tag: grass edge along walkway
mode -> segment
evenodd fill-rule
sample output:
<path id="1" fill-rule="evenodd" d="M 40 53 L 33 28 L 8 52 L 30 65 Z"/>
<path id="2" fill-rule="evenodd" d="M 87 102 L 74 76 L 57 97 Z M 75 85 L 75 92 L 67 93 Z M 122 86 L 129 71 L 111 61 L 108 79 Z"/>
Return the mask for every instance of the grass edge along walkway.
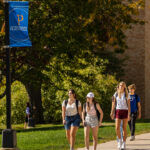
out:
<path id="1" fill-rule="evenodd" d="M 20 148 L 20 150 L 31 150 L 29 149 L 36 150 L 67 150 L 69 149 L 69 145 L 66 139 L 65 135 L 65 131 L 62 125 L 54 125 L 46 124 L 44 125 L 36 125 L 36 127 L 32 129 L 28 129 L 24 130 L 23 127 L 23 125 L 13 125 L 13 130 L 14 128 L 17 132 L 17 140 L 18 148 Z M 99 132 L 98 138 L 99 138 L 98 142 L 101 143 L 102 143 L 117 139 L 116 138 L 115 129 L 115 124 L 113 123 L 103 123 L 103 125 L 104 126 L 100 127 Z M 146 133 L 150 132 L 150 121 L 146 122 L 140 122 L 136 124 L 136 135 L 139 134 Z M 77 148 L 84 147 L 84 140 L 83 127 L 81 126 L 78 131 L 77 134 L 76 144 L 75 147 Z M 92 136 L 90 136 L 90 142 L 92 145 Z M 128 137 L 129 135 L 129 128 L 128 130 Z M 1 136 L 0 138 L 0 143 L 1 141 Z"/>

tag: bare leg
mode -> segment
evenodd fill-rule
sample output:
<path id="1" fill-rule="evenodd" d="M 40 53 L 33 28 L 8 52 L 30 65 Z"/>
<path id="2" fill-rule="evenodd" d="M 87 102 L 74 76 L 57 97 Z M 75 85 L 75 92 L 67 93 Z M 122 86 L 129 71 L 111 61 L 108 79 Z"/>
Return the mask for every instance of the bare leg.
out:
<path id="1" fill-rule="evenodd" d="M 86 149 L 90 150 L 89 149 L 89 141 L 90 127 L 88 126 L 86 127 L 84 127 L 84 135 L 85 145 Z"/>
<path id="2" fill-rule="evenodd" d="M 123 122 L 123 141 L 126 141 L 127 135 L 127 129 L 128 119 L 124 119 Z"/>
<path id="3" fill-rule="evenodd" d="M 75 140 L 76 133 L 78 129 L 79 128 L 75 126 L 71 126 L 70 137 L 70 147 L 73 149 L 74 148 Z"/>
<path id="4" fill-rule="evenodd" d="M 98 131 L 99 127 L 98 126 L 93 128 L 92 128 L 93 142 L 94 150 L 96 150 L 97 145 L 98 141 Z"/>
<path id="5" fill-rule="evenodd" d="M 116 132 L 118 139 L 121 139 L 120 127 L 121 119 L 116 118 Z"/>
<path id="6" fill-rule="evenodd" d="M 70 130 L 66 130 L 66 137 L 68 141 L 69 145 L 70 143 Z"/>
<path id="7" fill-rule="evenodd" d="M 28 128 L 27 127 L 27 123 L 25 121 L 24 125 L 24 129 Z"/>

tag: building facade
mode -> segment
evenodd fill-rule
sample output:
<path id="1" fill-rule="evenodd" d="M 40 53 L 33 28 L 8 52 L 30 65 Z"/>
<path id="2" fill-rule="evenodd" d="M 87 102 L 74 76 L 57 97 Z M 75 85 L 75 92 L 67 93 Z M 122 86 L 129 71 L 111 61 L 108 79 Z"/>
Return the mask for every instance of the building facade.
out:
<path id="1" fill-rule="evenodd" d="M 141 9 L 140 18 L 145 19 L 146 22 L 145 25 L 137 25 L 131 30 L 126 33 L 127 34 L 127 38 L 128 50 L 126 50 L 125 55 L 126 57 L 127 55 L 128 59 L 124 68 L 125 70 L 125 74 L 124 79 L 128 84 L 135 83 L 137 87 L 136 93 L 140 96 L 141 100 L 142 108 L 142 117 L 146 119 L 150 119 L 150 0 L 145 0 L 145 8 L 146 9 L 142 10 Z"/>

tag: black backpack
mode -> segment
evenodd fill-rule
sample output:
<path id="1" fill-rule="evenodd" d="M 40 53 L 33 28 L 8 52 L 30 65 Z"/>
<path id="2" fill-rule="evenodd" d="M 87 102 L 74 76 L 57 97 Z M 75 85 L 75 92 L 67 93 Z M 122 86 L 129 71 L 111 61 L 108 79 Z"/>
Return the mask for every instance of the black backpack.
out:
<path id="1" fill-rule="evenodd" d="M 78 113 L 78 106 L 79 100 L 76 100 L 76 105 L 77 111 Z M 65 100 L 65 108 L 67 106 L 68 100 Z"/>
<path id="2" fill-rule="evenodd" d="M 96 106 L 97 103 L 95 101 L 94 105 L 98 119 L 100 122 L 100 114 Z M 84 112 L 84 117 L 86 117 L 86 104 L 85 102 L 84 106 L 85 114 Z"/>

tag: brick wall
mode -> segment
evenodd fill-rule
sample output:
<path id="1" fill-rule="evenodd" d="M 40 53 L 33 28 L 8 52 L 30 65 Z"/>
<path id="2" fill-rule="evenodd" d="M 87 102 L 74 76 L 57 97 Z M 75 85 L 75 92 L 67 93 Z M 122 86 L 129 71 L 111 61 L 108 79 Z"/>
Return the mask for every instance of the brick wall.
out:
<path id="1" fill-rule="evenodd" d="M 150 0 L 145 0 L 146 4 L 145 2 L 145 20 L 148 22 L 145 25 L 145 118 L 150 118 Z"/>
<path id="2" fill-rule="evenodd" d="M 128 57 L 128 59 L 124 68 L 125 70 L 125 75 L 123 78 L 127 85 L 134 83 L 137 85 L 137 89 L 136 93 L 140 96 L 141 100 L 142 108 L 142 117 L 150 119 L 150 0 L 145 0 L 145 9 L 143 10 L 141 10 L 140 18 L 145 19 L 146 23 L 144 26 L 139 25 L 134 27 L 133 29 L 126 32 L 127 38 L 127 43 L 129 47 L 126 51 L 124 55 Z"/>
<path id="3" fill-rule="evenodd" d="M 146 106 L 148 101 L 147 98 L 147 92 L 149 92 L 145 89 L 147 86 L 150 87 L 150 80 L 148 84 L 148 79 L 147 77 L 148 73 L 150 78 L 150 69 L 148 72 L 148 66 L 146 56 L 148 52 L 146 50 L 145 39 L 145 35 L 149 36 L 149 41 L 150 39 L 150 34 L 148 35 L 146 34 L 147 30 L 145 30 L 146 26 L 139 25 L 135 25 L 133 29 L 126 32 L 127 38 L 127 43 L 129 48 L 126 51 L 124 55 L 128 57 L 128 59 L 124 68 L 125 70 L 125 75 L 123 78 L 124 80 L 127 84 L 128 85 L 132 83 L 135 83 L 137 87 L 136 93 L 140 96 L 141 100 L 142 108 L 142 117 L 144 118 L 148 118 L 148 114 L 150 119 L 150 115 L 148 113 L 147 108 Z M 142 10 L 139 17 L 143 19 L 144 17 L 145 19 L 145 10 Z M 145 64 L 147 64 L 147 67 L 145 67 Z M 149 29 L 149 34 L 150 32 L 150 27 Z M 149 61 L 149 65 L 150 67 L 150 63 Z M 149 95 L 150 97 L 150 94 Z"/>

